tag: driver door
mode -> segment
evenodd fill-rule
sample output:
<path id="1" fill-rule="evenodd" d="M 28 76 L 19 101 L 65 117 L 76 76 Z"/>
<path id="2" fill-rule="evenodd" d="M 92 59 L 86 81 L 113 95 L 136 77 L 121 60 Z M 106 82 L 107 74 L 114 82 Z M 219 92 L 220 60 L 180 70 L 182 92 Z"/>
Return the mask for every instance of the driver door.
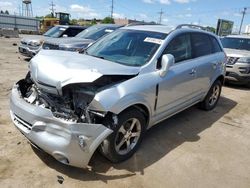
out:
<path id="1" fill-rule="evenodd" d="M 194 81 L 196 77 L 196 68 L 195 63 L 192 59 L 191 37 L 190 34 L 182 34 L 175 37 L 169 44 L 164 51 L 162 55 L 167 54 L 172 54 L 175 58 L 175 65 L 171 66 L 168 72 L 165 76 L 160 78 L 159 85 L 158 99 L 156 109 L 156 120 L 160 121 L 186 107 L 187 107 L 193 103 L 193 99 L 194 95 L 193 91 L 195 86 Z"/>

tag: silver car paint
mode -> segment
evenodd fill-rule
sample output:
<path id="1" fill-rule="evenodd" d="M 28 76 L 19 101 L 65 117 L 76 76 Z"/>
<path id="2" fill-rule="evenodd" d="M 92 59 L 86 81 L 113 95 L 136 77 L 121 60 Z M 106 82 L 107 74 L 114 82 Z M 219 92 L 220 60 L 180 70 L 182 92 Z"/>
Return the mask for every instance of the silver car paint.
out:
<path id="1" fill-rule="evenodd" d="M 225 75 L 225 66 L 224 62 L 225 58 L 224 52 L 214 54 L 186 61 L 186 62 L 176 64 L 172 66 L 165 77 L 161 77 L 156 67 L 157 60 L 161 55 L 167 44 L 176 36 L 183 33 L 197 31 L 190 29 L 179 29 L 170 33 L 171 29 L 161 26 L 135 26 L 122 29 L 129 29 L 155 31 L 168 33 L 170 32 L 168 36 L 148 63 L 141 67 L 128 67 L 104 60 L 76 53 L 55 51 L 42 51 L 31 61 L 30 68 L 32 75 L 32 79 L 41 84 L 39 87 L 47 87 L 44 83 L 50 85 L 48 90 L 53 88 L 51 92 L 56 92 L 60 93 L 61 88 L 65 85 L 72 83 L 91 82 L 103 75 L 135 75 L 133 78 L 106 89 L 96 94 L 89 106 L 89 110 L 95 110 L 103 112 L 110 112 L 118 114 L 128 107 L 137 104 L 145 106 L 148 110 L 149 116 L 148 128 L 174 114 L 194 104 L 203 100 L 212 84 L 218 77 Z M 29 111 L 30 113 L 27 121 L 32 124 L 36 120 L 43 120 L 46 124 L 53 123 L 61 125 L 60 121 L 49 114 L 49 110 L 45 111 L 39 107 L 39 112 L 33 119 L 31 114 L 37 111 L 30 112 L 31 105 L 21 101 L 14 86 L 12 93 L 11 102 L 11 110 L 26 120 L 27 119 L 25 111 Z M 94 125 L 108 133 L 104 136 L 101 132 L 98 137 L 93 131 L 87 132 L 84 127 L 82 131 L 99 138 L 98 141 L 93 140 L 94 143 L 100 143 L 112 131 L 102 125 Z M 155 107 L 156 95 L 156 84 L 159 84 L 158 104 Z M 57 149 L 52 145 L 47 144 L 45 148 L 49 148 L 49 153 L 52 153 Z M 86 154 L 86 157 L 81 155 L 85 162 L 82 166 L 86 166 L 91 154 Z M 79 156 L 75 162 L 70 161 L 69 165 L 78 166 Z M 73 153 L 79 150 L 75 144 L 70 150 Z M 32 141 L 41 142 L 34 137 L 31 137 Z M 30 134 L 23 133 L 28 137 Z M 67 127 L 66 122 L 63 126 Z M 23 105 L 20 109 L 20 103 Z M 46 116 L 50 117 L 47 120 Z"/>
<path id="2" fill-rule="evenodd" d="M 96 149 L 100 144 L 111 132 L 113 131 L 102 125 L 94 124 L 78 123 L 67 121 L 60 119 L 54 117 L 50 110 L 37 106 L 29 104 L 21 98 L 16 87 L 13 87 L 12 93 L 10 101 L 11 115 L 12 120 L 18 129 L 34 144 L 51 155 L 60 162 L 74 166 L 81 167 L 86 167 L 92 155 Z M 80 145 L 81 140 L 83 143 L 82 148 Z M 33 124 L 32 128 L 28 125 Z"/>
<path id="3" fill-rule="evenodd" d="M 19 52 L 23 55 L 28 57 L 32 57 L 36 54 L 41 50 L 42 45 L 36 46 L 31 46 L 30 43 L 32 42 L 41 43 L 49 37 L 46 37 L 42 35 L 35 35 L 37 36 L 32 36 L 26 37 L 21 39 L 21 42 L 19 46 Z"/>

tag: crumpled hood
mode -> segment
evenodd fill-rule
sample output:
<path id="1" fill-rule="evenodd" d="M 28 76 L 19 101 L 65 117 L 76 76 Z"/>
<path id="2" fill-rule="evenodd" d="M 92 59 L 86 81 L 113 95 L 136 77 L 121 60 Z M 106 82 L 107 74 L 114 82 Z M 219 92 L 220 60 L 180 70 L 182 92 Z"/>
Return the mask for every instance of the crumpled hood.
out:
<path id="1" fill-rule="evenodd" d="M 250 51 L 246 50 L 242 50 L 234 49 L 224 48 L 224 50 L 227 56 L 232 57 L 250 57 Z"/>
<path id="2" fill-rule="evenodd" d="M 58 88 L 61 88 L 66 85 L 74 83 L 90 83 L 98 79 L 103 75 L 135 75 L 139 73 L 141 67 L 132 67 L 123 65 L 109 61 L 93 57 L 88 55 L 80 54 L 75 52 L 71 52 L 54 50 L 41 50 L 31 61 L 30 66 L 31 76 L 34 81 L 41 84 Z"/>

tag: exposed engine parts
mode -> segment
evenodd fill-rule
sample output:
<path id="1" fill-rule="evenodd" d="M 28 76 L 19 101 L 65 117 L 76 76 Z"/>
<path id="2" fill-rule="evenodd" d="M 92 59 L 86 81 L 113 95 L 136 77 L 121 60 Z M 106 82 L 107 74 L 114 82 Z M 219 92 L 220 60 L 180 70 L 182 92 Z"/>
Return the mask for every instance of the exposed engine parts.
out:
<path id="1" fill-rule="evenodd" d="M 126 79 L 125 77 L 120 76 L 120 80 L 117 76 L 110 77 L 110 79 L 103 77 L 103 83 L 99 79 L 94 83 L 86 85 L 87 84 L 79 84 L 69 85 L 63 88 L 63 95 L 58 95 L 47 92 L 37 87 L 37 85 L 31 80 L 29 72 L 25 79 L 20 80 L 17 84 L 19 87 L 20 94 L 28 103 L 39 106 L 45 108 L 50 109 L 55 117 L 60 118 L 64 120 L 76 122 L 89 123 L 104 124 L 110 128 L 114 127 L 118 122 L 117 115 L 113 114 L 110 112 L 103 112 L 93 111 L 89 109 L 89 105 L 93 99 L 97 91 L 106 86 L 105 84 L 110 85 L 122 80 L 121 78 Z"/>

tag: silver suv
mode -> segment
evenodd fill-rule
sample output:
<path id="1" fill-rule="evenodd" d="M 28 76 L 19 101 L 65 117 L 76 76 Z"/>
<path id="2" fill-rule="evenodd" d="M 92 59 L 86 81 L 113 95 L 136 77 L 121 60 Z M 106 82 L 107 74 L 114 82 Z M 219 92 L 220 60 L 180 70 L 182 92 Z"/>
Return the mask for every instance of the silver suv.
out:
<path id="1" fill-rule="evenodd" d="M 25 79 L 19 81 L 13 87 L 10 101 L 11 117 L 15 125 L 33 145 L 45 151 L 64 164 L 85 168 L 97 147 L 105 157 L 113 162 L 119 162 L 128 159 L 137 149 L 147 129 L 169 117 L 195 104 L 200 103 L 200 107 L 208 111 L 215 107 L 219 99 L 225 71 L 225 55 L 220 42 L 214 34 L 197 29 L 177 27 L 174 31 L 165 26 L 153 25 L 126 27 L 119 29 L 99 40 L 86 50 L 84 54 L 54 50 L 42 51 L 32 59 L 29 66 L 30 70 Z"/>
<path id="2" fill-rule="evenodd" d="M 227 59 L 226 70 L 226 77 L 225 77 L 227 81 L 241 84 L 245 84 L 249 86 L 250 88 L 250 36 L 244 35 L 230 35 L 232 36 L 228 36 L 221 39 L 222 43 L 223 46 L 228 57 Z"/>

